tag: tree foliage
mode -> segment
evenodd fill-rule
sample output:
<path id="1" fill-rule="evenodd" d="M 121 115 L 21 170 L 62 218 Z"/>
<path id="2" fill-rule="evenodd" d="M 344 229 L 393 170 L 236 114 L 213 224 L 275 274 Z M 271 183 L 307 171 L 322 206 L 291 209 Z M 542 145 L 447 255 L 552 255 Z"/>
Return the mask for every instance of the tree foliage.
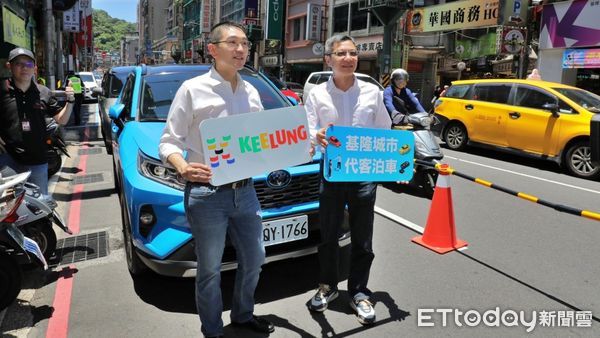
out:
<path id="1" fill-rule="evenodd" d="M 136 32 L 136 24 L 128 22 L 124 20 L 111 17 L 106 11 L 98 9 L 93 9 L 94 45 L 98 50 L 107 51 L 118 51 L 120 46 L 121 39 L 127 34 Z"/>

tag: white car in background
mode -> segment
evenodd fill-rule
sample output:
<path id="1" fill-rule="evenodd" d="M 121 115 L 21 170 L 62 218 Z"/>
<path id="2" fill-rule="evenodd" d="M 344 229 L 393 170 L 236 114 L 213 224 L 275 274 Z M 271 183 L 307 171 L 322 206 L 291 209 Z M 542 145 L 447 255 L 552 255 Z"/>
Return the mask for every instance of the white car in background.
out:
<path id="1" fill-rule="evenodd" d="M 321 83 L 328 81 L 332 74 L 332 71 L 322 71 L 316 72 L 311 73 L 304 84 L 303 95 L 302 97 L 304 102 L 305 102 L 311 89 L 315 86 Z M 358 79 L 371 83 L 379 87 L 382 92 L 384 90 L 383 86 L 376 80 L 370 76 L 365 74 L 359 73 L 355 73 Z"/>
<path id="2" fill-rule="evenodd" d="M 91 72 L 79 72 L 77 74 L 83 83 L 84 89 L 84 102 L 94 101 L 95 103 L 98 99 L 92 95 L 92 89 L 96 87 L 98 87 L 98 85 L 95 78 L 93 73 Z"/>

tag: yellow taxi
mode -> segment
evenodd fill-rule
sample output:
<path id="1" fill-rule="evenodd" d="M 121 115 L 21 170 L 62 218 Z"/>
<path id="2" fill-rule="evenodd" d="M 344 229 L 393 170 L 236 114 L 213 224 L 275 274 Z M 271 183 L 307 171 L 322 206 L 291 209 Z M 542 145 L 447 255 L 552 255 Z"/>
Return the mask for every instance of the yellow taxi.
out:
<path id="1" fill-rule="evenodd" d="M 435 102 L 435 113 L 442 123 L 437 125 L 435 131 L 450 149 L 460 150 L 469 145 L 488 146 L 518 154 L 537 157 L 558 162 L 572 175 L 583 178 L 596 179 L 600 177 L 600 166 L 595 166 L 591 160 L 590 137 L 590 120 L 594 114 L 600 113 L 600 96 L 578 88 L 558 83 L 536 80 L 495 79 L 454 81 L 443 96 Z"/>

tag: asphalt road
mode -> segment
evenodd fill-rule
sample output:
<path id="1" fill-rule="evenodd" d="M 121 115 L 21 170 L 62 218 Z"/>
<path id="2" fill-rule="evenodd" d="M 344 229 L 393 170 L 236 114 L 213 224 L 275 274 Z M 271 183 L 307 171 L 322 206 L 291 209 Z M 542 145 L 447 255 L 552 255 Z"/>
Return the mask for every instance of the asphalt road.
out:
<path id="1" fill-rule="evenodd" d="M 452 176 L 450 180 L 457 237 L 468 242 L 467 249 L 439 255 L 412 242 L 426 224 L 432 201 L 407 193 L 400 193 L 381 186 L 378 191 L 374 239 L 375 257 L 370 282 L 377 313 L 377 325 L 362 328 L 352 313 L 347 293 L 343 291 L 324 314 L 311 314 L 304 305 L 313 294 L 317 283 L 318 262 L 315 256 L 273 263 L 264 267 L 256 294 L 256 312 L 275 322 L 276 330 L 270 337 L 393 337 L 406 336 L 517 337 L 528 335 L 543 337 L 600 337 L 600 270 L 596 262 L 600 252 L 600 222 L 566 214 Z M 26 272 L 27 287 L 12 306 L 0 316 L 0 332 L 6 337 L 134 337 L 201 336 L 195 308 L 193 280 L 151 276 L 133 280 L 127 270 L 124 256 L 118 198 L 113 189 L 111 159 L 102 146 L 94 106 L 89 104 L 89 122 L 86 128 L 67 128 L 72 158 L 66 158 L 62 171 L 55 178 L 54 195 L 64 219 L 80 220 L 80 235 L 87 235 L 88 240 L 103 231 L 109 237 L 107 256 L 58 266 L 47 272 Z M 498 153 L 473 149 L 466 152 L 454 152 L 444 148 L 446 162 L 458 171 L 554 202 L 580 209 L 600 212 L 600 182 L 582 180 L 565 175 L 552 163 L 522 159 Z M 262 337 L 252 333 L 232 328 L 229 324 L 229 312 L 234 272 L 227 272 L 223 274 L 225 335 L 229 337 Z M 81 192 L 71 182 L 82 174 L 100 174 L 101 181 L 84 184 Z M 80 171 L 82 162 L 87 163 L 85 172 Z M 347 283 L 341 282 L 339 287 L 344 291 Z"/>

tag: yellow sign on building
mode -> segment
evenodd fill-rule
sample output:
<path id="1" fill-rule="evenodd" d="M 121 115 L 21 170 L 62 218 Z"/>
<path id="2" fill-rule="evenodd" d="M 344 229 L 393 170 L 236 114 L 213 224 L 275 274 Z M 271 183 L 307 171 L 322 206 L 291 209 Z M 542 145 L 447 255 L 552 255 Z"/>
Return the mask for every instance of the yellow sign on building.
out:
<path id="1" fill-rule="evenodd" d="M 407 33 L 443 31 L 448 30 L 465 29 L 497 25 L 499 16 L 499 6 L 500 0 L 464 0 L 440 5 L 432 6 L 411 10 L 407 16 Z"/>
<path id="2" fill-rule="evenodd" d="M 27 32 L 24 20 L 15 14 L 7 7 L 3 5 L 2 9 L 3 25 L 4 37 L 4 41 L 11 43 L 17 46 L 26 48 L 30 48 L 29 43 L 29 35 Z"/>

